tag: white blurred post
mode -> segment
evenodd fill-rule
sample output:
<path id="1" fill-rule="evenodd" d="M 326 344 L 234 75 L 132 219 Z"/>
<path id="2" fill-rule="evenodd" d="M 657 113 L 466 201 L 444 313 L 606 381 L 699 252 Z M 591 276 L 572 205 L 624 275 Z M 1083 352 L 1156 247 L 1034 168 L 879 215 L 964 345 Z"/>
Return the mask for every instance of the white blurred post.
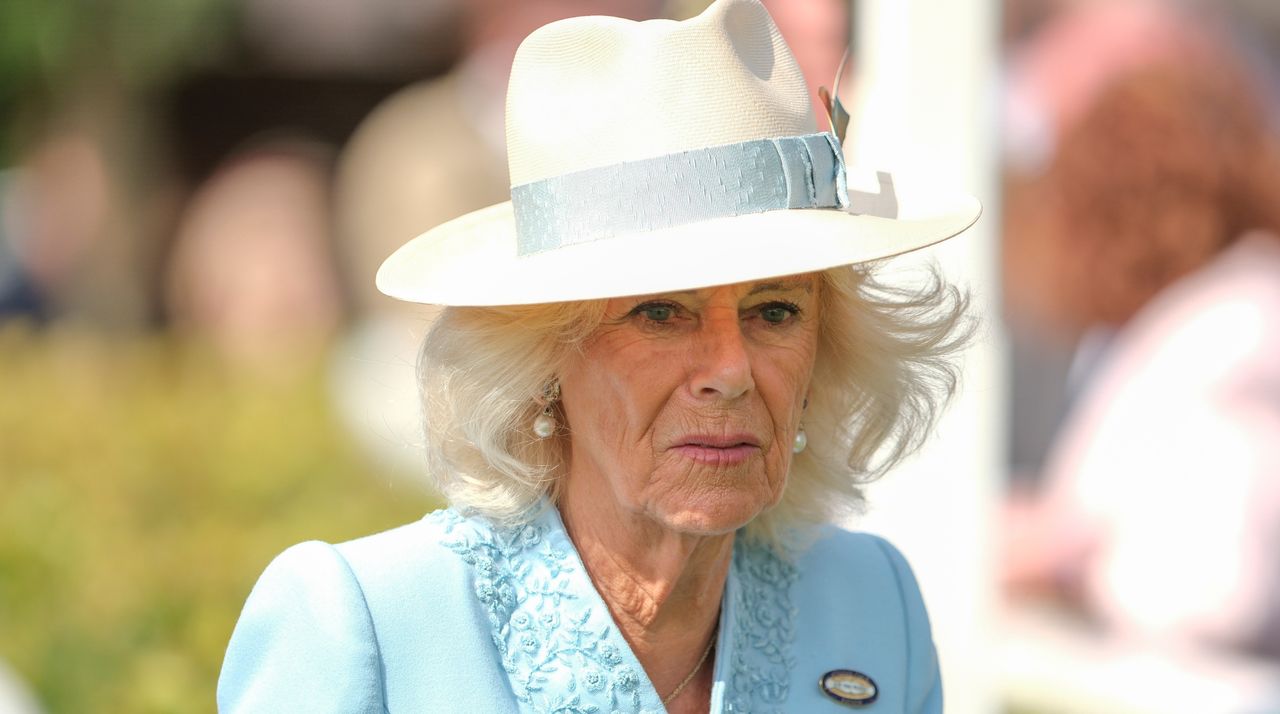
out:
<path id="1" fill-rule="evenodd" d="M 868 489 L 870 512 L 855 526 L 884 534 L 905 553 L 915 569 L 930 611 L 942 665 L 947 713 L 982 714 L 998 710 L 991 665 L 994 598 L 993 528 L 1004 467 L 1004 427 L 1003 342 L 998 318 L 996 124 L 995 118 L 998 7 L 994 0 L 855 0 L 856 92 L 846 153 L 852 163 L 936 179 L 976 194 L 984 204 L 984 217 L 963 236 L 909 258 L 908 264 L 937 260 L 949 278 L 969 287 L 982 325 L 977 342 L 965 356 L 963 389 L 924 452 Z"/>

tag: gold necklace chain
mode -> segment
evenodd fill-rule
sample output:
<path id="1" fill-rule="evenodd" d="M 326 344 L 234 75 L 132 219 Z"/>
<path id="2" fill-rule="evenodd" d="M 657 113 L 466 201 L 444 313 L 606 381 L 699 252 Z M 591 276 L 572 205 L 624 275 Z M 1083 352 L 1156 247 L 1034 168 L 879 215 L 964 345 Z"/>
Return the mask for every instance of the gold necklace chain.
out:
<path id="1" fill-rule="evenodd" d="M 662 704 L 665 706 L 675 699 L 687 686 L 701 669 L 715 645 L 718 628 L 713 633 L 709 643 L 695 666 L 677 687 L 668 695 L 662 699 Z"/>

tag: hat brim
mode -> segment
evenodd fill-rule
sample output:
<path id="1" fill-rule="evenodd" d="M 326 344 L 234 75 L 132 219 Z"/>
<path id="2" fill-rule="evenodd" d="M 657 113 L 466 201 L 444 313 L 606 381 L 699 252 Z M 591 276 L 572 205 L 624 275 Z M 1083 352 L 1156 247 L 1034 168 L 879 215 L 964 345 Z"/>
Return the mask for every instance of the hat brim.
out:
<path id="1" fill-rule="evenodd" d="M 916 250 L 954 236 L 971 226 L 981 214 L 981 203 L 970 195 L 911 186 L 894 176 L 898 209 L 896 218 L 848 213 L 837 209 L 793 209 L 726 217 L 640 233 L 626 234 L 522 256 L 518 255 L 514 215 L 510 201 L 475 211 L 431 229 L 406 243 L 384 262 L 375 278 L 378 289 L 391 297 L 417 303 L 458 306 L 523 305 L 641 295 L 730 284 L 817 271 L 881 259 Z"/>

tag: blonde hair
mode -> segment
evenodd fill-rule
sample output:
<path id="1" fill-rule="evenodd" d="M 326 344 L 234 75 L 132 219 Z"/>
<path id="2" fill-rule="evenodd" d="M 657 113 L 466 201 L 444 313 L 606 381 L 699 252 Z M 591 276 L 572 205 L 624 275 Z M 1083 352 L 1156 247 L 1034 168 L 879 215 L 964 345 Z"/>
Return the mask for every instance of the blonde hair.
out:
<path id="1" fill-rule="evenodd" d="M 957 384 L 957 370 L 951 358 L 970 335 L 966 296 L 931 270 L 927 284 L 917 289 L 894 288 L 878 281 L 869 267 L 831 269 L 821 273 L 819 341 L 804 425 L 810 441 L 807 449 L 794 457 L 782 501 L 747 526 L 748 536 L 776 547 L 808 527 L 859 511 L 863 503 L 861 485 L 881 475 L 920 446 Z M 418 366 L 424 406 L 428 474 L 436 487 L 454 507 L 508 524 L 526 520 L 543 497 L 557 502 L 567 434 L 537 440 L 530 426 L 545 405 L 543 394 L 572 353 L 597 328 L 603 318 L 604 300 L 544 305 L 504 307 L 451 307 L 444 309 L 424 341 Z"/>

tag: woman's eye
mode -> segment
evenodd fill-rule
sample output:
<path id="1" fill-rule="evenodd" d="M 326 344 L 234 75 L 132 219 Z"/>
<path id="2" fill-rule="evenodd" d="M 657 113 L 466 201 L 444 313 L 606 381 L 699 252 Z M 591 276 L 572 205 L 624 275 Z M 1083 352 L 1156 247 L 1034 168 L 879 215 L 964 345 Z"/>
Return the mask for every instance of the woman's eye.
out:
<path id="1" fill-rule="evenodd" d="M 670 321 L 675 315 L 675 309 L 672 305 L 656 303 L 641 304 L 633 310 L 633 314 L 643 315 L 648 320 L 661 323 Z"/>
<path id="2" fill-rule="evenodd" d="M 761 318 L 766 322 L 773 324 L 779 324 L 786 321 L 798 313 L 798 309 L 793 305 L 782 303 L 771 303 L 761 307 L 759 313 Z"/>

